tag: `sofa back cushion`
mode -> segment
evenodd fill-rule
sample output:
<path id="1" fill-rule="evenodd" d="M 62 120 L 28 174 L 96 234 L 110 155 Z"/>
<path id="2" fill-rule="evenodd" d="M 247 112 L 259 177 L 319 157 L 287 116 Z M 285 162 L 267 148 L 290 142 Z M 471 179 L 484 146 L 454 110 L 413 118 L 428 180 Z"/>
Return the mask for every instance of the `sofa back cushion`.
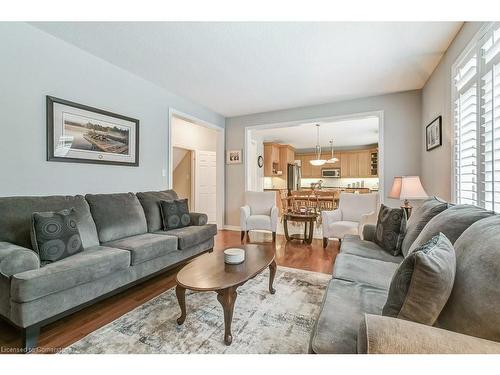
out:
<path id="1" fill-rule="evenodd" d="M 438 327 L 490 340 L 500 341 L 500 216 L 496 215 L 478 221 L 470 226 L 457 240 L 454 245 L 456 254 L 456 271 L 454 285 L 450 296 L 436 323 Z"/>
<path id="2" fill-rule="evenodd" d="M 342 213 L 342 220 L 347 221 L 359 222 L 362 215 L 376 213 L 378 209 L 378 193 L 362 194 L 347 193 L 341 192 L 339 199 L 339 207 Z"/>
<path id="3" fill-rule="evenodd" d="M 448 208 L 448 203 L 440 200 L 434 196 L 423 201 L 422 205 L 416 209 L 414 211 L 408 220 L 405 235 L 401 249 L 403 256 L 407 255 L 410 248 L 413 243 L 425 226 L 432 218 Z"/>
<path id="4" fill-rule="evenodd" d="M 147 227 L 146 218 L 142 207 L 137 197 L 132 193 L 117 193 L 115 194 L 87 194 L 85 197 L 89 204 L 97 229 L 100 242 L 103 243 L 135 235 L 147 233 Z"/>
<path id="5" fill-rule="evenodd" d="M 143 208 L 145 215 L 147 223 L 148 228 L 148 232 L 155 232 L 163 229 L 162 217 L 160 209 L 160 201 L 167 201 L 179 199 L 177 193 L 173 190 L 166 190 L 164 191 L 160 191 L 138 192 L 136 195 L 140 202 Z"/>
<path id="6" fill-rule="evenodd" d="M 99 244 L 98 235 L 96 230 L 96 226 L 92 217 L 89 206 L 84 197 L 80 195 L 74 196 L 51 196 L 29 197 L 4 197 L 0 198 L 0 241 L 4 241 L 28 248 L 32 249 L 31 236 L 30 237 L 32 214 L 36 212 L 59 211 L 74 208 L 76 219 L 82 242 L 84 248 L 95 246 Z"/>
<path id="7" fill-rule="evenodd" d="M 447 237 L 452 244 L 458 239 L 467 228 L 477 221 L 494 215 L 494 211 L 489 211 L 475 206 L 462 204 L 450 207 L 434 217 L 428 222 L 410 247 L 408 251 L 407 255 L 428 241 L 441 232 Z"/>

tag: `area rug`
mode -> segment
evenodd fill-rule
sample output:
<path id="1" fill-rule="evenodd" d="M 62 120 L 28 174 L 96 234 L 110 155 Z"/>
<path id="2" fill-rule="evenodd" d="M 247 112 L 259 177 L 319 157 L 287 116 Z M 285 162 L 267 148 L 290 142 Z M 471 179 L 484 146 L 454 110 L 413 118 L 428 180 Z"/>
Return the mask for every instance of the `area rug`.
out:
<path id="1" fill-rule="evenodd" d="M 203 353 L 221 354 L 226 353 L 252 353 L 256 354 L 271 353 L 307 353 L 310 335 L 321 304 L 327 283 L 332 275 L 278 267 L 274 284 L 277 294 L 271 295 L 268 290 L 269 270 L 265 271 L 239 288 L 234 310 L 232 326 L 233 341 L 230 346 L 226 346 L 223 341 L 224 329 L 222 308 L 213 292 L 197 293 L 186 291 L 187 317 L 182 327 L 175 324 L 180 312 L 174 289 L 169 290 L 64 349 L 61 353 Z"/>

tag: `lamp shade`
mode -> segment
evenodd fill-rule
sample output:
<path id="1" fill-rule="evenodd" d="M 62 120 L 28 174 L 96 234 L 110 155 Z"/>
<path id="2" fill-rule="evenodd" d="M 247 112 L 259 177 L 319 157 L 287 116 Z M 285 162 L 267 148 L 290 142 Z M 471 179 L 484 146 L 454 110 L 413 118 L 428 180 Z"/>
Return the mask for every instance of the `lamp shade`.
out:
<path id="1" fill-rule="evenodd" d="M 407 199 L 412 200 L 424 199 L 428 197 L 420 181 L 419 176 L 396 176 L 394 180 L 389 196 L 391 198 L 404 200 Z"/>

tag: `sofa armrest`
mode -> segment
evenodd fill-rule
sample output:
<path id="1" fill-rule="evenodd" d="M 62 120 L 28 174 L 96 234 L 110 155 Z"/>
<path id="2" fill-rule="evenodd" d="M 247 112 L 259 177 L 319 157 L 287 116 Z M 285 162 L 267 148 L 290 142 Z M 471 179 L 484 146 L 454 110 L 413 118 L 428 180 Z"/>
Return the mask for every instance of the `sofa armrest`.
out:
<path id="1" fill-rule="evenodd" d="M 18 273 L 39 268 L 40 266 L 39 256 L 32 250 L 6 242 L 0 242 L 0 273 L 6 277 L 10 277 Z"/>
<path id="2" fill-rule="evenodd" d="M 363 226 L 363 230 L 359 233 L 363 236 L 360 237 L 364 240 L 373 242 L 375 238 L 376 226 L 377 225 L 371 224 L 366 224 Z"/>
<path id="3" fill-rule="evenodd" d="M 377 223 L 377 213 L 374 211 L 367 214 L 362 214 L 358 226 L 358 232 L 362 238 L 360 239 L 364 239 L 363 231 L 365 226 L 370 224 L 372 225 Z"/>
<path id="4" fill-rule="evenodd" d="M 207 224 L 208 220 L 208 216 L 206 214 L 202 213 L 190 212 L 189 214 L 190 216 L 192 225 L 197 226 L 201 226 Z"/>
<path id="5" fill-rule="evenodd" d="M 365 318 L 361 323 L 358 335 L 358 353 L 369 354 L 473 354 L 500 353 L 500 343 L 454 332 L 400 319 L 375 315 L 365 314 Z"/>
<path id="6" fill-rule="evenodd" d="M 247 226 L 246 225 L 247 220 L 251 213 L 250 209 L 251 208 L 247 205 L 240 207 L 240 229 L 241 231 L 245 231 Z"/>

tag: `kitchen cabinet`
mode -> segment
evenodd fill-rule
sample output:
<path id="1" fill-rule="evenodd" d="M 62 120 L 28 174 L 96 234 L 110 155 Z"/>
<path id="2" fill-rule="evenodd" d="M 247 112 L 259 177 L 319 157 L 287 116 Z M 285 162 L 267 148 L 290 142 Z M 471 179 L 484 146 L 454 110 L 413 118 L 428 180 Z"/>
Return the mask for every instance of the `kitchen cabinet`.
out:
<path id="1" fill-rule="evenodd" d="M 281 177 L 286 180 L 287 176 L 288 164 L 294 163 L 295 157 L 295 150 L 289 145 L 280 145 L 279 148 L 279 161 L 280 167 L 278 168 L 282 171 L 282 175 Z"/>
<path id="2" fill-rule="evenodd" d="M 369 150 L 365 150 L 367 151 L 362 151 L 358 152 L 358 176 L 361 177 L 371 177 L 371 154 Z"/>
<path id="3" fill-rule="evenodd" d="M 296 160 L 301 160 L 303 178 L 322 178 L 321 173 L 322 169 L 340 168 L 342 178 L 357 178 L 378 177 L 376 168 L 378 155 L 377 149 L 369 149 L 365 150 L 357 150 L 337 152 L 333 155 L 340 160 L 335 163 L 326 163 L 321 166 L 313 166 L 310 164 L 310 160 L 316 159 L 316 155 L 311 153 L 305 154 L 299 154 L 295 155 Z M 327 160 L 331 158 L 331 153 L 327 152 L 323 152 L 320 158 Z"/>
<path id="4" fill-rule="evenodd" d="M 321 167 L 324 168 L 340 168 L 341 166 L 341 157 L 340 153 L 334 153 L 334 158 L 335 156 L 338 160 L 337 162 L 333 163 L 328 163 L 328 162 Z M 329 160 L 331 157 L 331 152 L 326 152 L 328 153 L 322 153 L 322 158 L 326 160 Z"/>
<path id="5" fill-rule="evenodd" d="M 277 175 L 276 173 L 279 168 L 279 145 L 272 143 L 264 143 L 264 177 L 272 177 Z"/>
<path id="6" fill-rule="evenodd" d="M 306 155 L 301 155 L 301 168 L 302 178 L 311 178 L 313 177 L 312 172 L 312 166 L 309 161 L 313 159 L 312 155 L 308 154 L 304 154 Z"/>

